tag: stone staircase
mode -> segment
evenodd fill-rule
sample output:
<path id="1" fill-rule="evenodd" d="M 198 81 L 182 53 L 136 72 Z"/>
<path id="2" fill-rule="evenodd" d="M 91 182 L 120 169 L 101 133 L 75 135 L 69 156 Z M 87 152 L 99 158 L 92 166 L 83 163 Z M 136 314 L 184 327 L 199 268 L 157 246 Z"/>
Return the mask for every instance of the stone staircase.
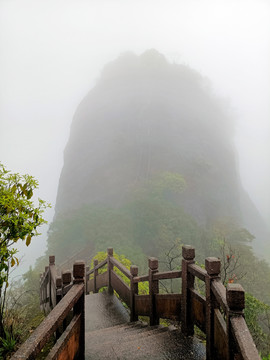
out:
<path id="1" fill-rule="evenodd" d="M 104 293 L 98 293 L 86 297 L 86 335 L 85 339 L 86 347 L 85 359 L 93 359 L 97 360 L 108 359 L 119 359 L 123 360 L 127 359 L 152 359 L 161 360 L 170 359 L 201 360 L 205 359 L 205 347 L 196 337 L 185 338 L 178 329 L 172 326 L 168 327 L 160 326 L 149 326 L 143 322 L 129 323 L 129 316 L 127 311 L 115 296 Z"/>

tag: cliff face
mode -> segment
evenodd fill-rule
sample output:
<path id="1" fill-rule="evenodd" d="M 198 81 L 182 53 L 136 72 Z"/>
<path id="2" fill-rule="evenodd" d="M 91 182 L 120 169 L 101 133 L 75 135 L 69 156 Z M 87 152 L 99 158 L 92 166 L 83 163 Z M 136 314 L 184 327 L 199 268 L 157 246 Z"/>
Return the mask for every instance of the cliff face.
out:
<path id="1" fill-rule="evenodd" d="M 127 201 L 130 190 L 162 172 L 180 173 L 186 180 L 187 186 L 184 192 L 175 196 L 174 200 L 202 224 L 223 217 L 233 217 L 254 233 L 261 223 L 260 217 L 240 183 L 235 150 L 233 144 L 233 126 L 231 118 L 223 103 L 212 94 L 207 81 L 200 74 L 186 66 L 169 64 L 163 56 L 154 50 L 150 50 L 139 56 L 129 53 L 123 55 L 105 67 L 97 84 L 82 101 L 75 114 L 71 128 L 70 137 L 64 153 L 64 164 L 59 183 L 56 207 L 56 215 L 71 211 L 85 204 L 102 204 L 118 207 Z M 251 216 L 256 224 L 250 229 L 248 225 Z"/>

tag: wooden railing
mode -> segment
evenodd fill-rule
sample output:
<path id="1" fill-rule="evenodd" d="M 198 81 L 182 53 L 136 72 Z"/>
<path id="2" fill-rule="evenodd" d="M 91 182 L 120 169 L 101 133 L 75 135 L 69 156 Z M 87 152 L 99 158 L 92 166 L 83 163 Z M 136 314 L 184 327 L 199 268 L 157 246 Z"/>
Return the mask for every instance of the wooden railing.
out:
<path id="1" fill-rule="evenodd" d="M 45 319 L 13 356 L 11 360 L 19 359 L 28 360 L 36 359 L 37 356 L 52 337 L 57 340 L 46 358 L 47 360 L 64 359 L 84 359 L 85 343 L 85 315 L 84 311 L 85 293 L 85 266 L 84 262 L 75 262 L 73 266 L 73 281 L 71 271 L 64 272 L 61 277 L 56 276 L 55 261 L 54 256 L 50 256 L 49 261 L 50 265 L 45 268 L 45 272 L 41 275 L 40 284 L 40 303 L 41 307 L 46 313 L 50 312 Z"/>
<path id="2" fill-rule="evenodd" d="M 149 257 L 149 270 L 147 275 L 138 276 L 138 267 L 134 265 L 127 269 L 113 257 L 113 248 L 108 248 L 107 253 L 107 259 L 99 263 L 94 259 L 94 268 L 86 271 L 86 292 L 97 292 L 103 287 L 107 287 L 110 294 L 115 290 L 120 297 L 130 308 L 130 321 L 136 321 L 140 315 L 149 316 L 151 325 L 158 325 L 160 318 L 177 320 L 181 321 L 181 331 L 188 336 L 193 335 L 195 325 L 206 334 L 206 347 L 207 359 L 236 360 L 256 360 L 260 357 L 244 319 L 245 295 L 243 288 L 238 284 L 228 284 L 226 289 L 220 279 L 220 270 L 221 264 L 218 258 L 210 257 L 205 260 L 205 270 L 195 264 L 195 249 L 190 246 L 182 246 L 182 271 L 176 271 L 158 272 L 158 259 Z M 179 277 L 182 281 L 182 293 L 174 294 L 159 294 L 159 280 L 174 279 Z M 149 282 L 149 294 L 141 296 L 138 292 L 138 282 Z M 195 277 L 205 283 L 205 294 L 201 294 L 194 289 Z M 130 281 L 129 286 L 113 269 L 118 269 Z M 107 265 L 107 270 L 99 274 L 99 270 Z"/>
<path id="3" fill-rule="evenodd" d="M 96 293 L 103 287 L 107 287 L 110 294 L 115 291 L 128 306 L 130 310 L 130 321 L 137 321 L 139 316 L 148 316 L 150 320 L 150 325 L 158 325 L 160 318 L 181 321 L 181 330 L 186 335 L 191 337 L 194 333 L 194 325 L 206 334 L 206 350 L 207 360 L 256 360 L 261 359 L 259 355 L 244 319 L 245 295 L 243 288 L 238 284 L 228 284 L 226 289 L 220 279 L 220 259 L 211 257 L 205 259 L 205 270 L 195 264 L 195 249 L 188 245 L 182 247 L 182 270 L 162 272 L 158 271 L 158 259 L 149 257 L 148 261 L 149 269 L 147 275 L 138 276 L 138 267 L 133 265 L 128 269 L 113 257 L 113 249 L 108 247 L 106 259 L 99 263 L 95 259 L 93 269 L 85 268 L 84 262 L 75 262 L 73 269 L 73 282 L 71 270 L 63 272 L 61 277 L 57 275 L 54 256 L 50 256 L 49 263 L 40 279 L 40 306 L 46 313 L 51 312 L 10 360 L 21 359 L 34 359 L 54 333 L 57 340 L 46 359 L 84 359 L 85 343 L 85 319 L 84 308 L 85 294 L 92 292 Z M 177 293 L 159 293 L 160 282 L 167 279 L 181 279 L 181 292 Z M 139 282 L 149 282 L 149 294 L 139 295 Z M 205 292 L 201 293 L 195 289 L 195 279 L 201 280 L 205 285 Z M 117 273 L 116 268 L 128 279 L 127 283 Z"/>

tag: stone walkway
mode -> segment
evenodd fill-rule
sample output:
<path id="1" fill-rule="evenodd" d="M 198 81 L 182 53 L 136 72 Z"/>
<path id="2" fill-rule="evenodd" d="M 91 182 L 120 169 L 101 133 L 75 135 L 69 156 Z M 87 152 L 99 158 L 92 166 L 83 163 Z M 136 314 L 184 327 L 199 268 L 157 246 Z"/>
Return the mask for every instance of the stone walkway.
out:
<path id="1" fill-rule="evenodd" d="M 106 360 L 104 359 L 123 360 L 135 359 L 138 360 L 146 359 L 153 360 L 205 360 L 205 347 L 199 340 L 194 337 L 184 337 L 179 330 L 173 327 L 169 327 L 155 326 L 151 327 L 146 324 L 141 322 L 129 323 L 129 315 L 127 311 L 115 296 L 104 293 L 99 293 L 86 296 L 86 355 L 85 359 Z"/>

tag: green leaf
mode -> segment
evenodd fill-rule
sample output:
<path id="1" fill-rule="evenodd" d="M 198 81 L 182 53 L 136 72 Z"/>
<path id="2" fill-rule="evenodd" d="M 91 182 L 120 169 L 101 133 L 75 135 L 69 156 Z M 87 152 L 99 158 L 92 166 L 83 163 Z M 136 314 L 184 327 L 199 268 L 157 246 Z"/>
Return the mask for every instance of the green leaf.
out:
<path id="1" fill-rule="evenodd" d="M 32 189 L 31 189 L 27 191 L 27 199 L 30 199 L 32 197 L 33 193 Z"/>
<path id="2" fill-rule="evenodd" d="M 31 235 L 28 235 L 26 239 L 26 246 L 29 246 L 31 242 Z"/>

